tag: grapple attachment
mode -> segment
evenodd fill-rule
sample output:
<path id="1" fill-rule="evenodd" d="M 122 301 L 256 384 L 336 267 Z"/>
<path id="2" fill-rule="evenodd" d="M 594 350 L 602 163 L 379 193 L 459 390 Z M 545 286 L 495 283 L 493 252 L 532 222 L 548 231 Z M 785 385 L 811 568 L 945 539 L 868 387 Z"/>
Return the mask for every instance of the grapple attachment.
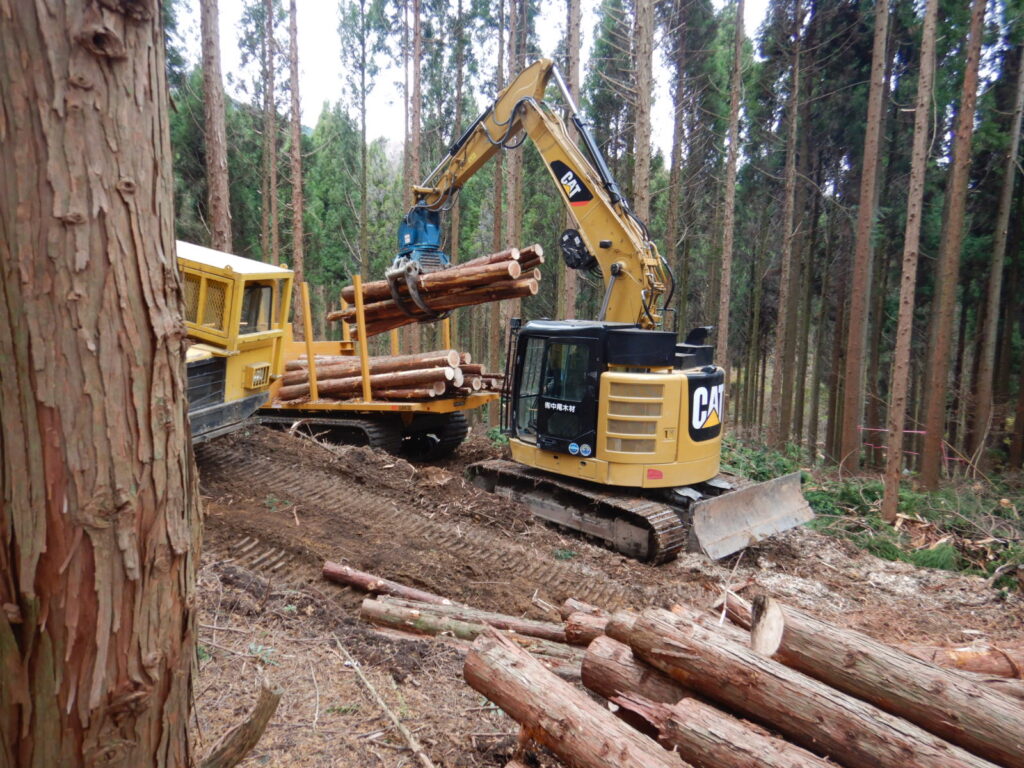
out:
<path id="1" fill-rule="evenodd" d="M 713 559 L 719 559 L 736 552 L 776 534 L 810 521 L 815 516 L 802 493 L 800 471 L 694 502 L 691 508 L 692 518 L 690 549 L 700 551 Z"/>

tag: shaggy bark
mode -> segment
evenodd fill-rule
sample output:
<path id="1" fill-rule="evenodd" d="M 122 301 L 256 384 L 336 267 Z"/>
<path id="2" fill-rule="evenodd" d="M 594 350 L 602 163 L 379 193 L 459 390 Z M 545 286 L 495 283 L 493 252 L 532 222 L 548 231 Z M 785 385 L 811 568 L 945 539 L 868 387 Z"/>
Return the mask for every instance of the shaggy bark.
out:
<path id="1" fill-rule="evenodd" d="M 163 36 L 157 6 L 149 3 L 97 4 L 73 0 L 57 3 L 5 3 L 0 24 L 0 350 L 0 385 L 5 393 L 0 436 L 0 659 L 0 764 L 7 766 L 182 766 L 190 763 L 187 732 L 195 644 L 194 581 L 199 545 L 200 509 L 186 413 L 180 290 L 175 251 Z"/>
<path id="2" fill-rule="evenodd" d="M 226 138 L 224 93 L 220 60 L 218 0 L 203 0 L 200 4 L 204 101 L 205 155 L 206 165 L 208 212 L 210 223 L 210 245 L 214 249 L 232 253 L 232 237 Z"/>

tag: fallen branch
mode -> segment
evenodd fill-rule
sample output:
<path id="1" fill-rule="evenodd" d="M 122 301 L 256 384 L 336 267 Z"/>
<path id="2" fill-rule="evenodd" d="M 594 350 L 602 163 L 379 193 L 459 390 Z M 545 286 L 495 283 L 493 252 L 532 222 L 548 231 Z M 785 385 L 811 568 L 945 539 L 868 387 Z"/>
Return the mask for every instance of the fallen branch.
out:
<path id="1" fill-rule="evenodd" d="M 322 571 L 323 578 L 374 594 L 391 595 L 412 600 L 440 605 L 454 605 L 454 602 L 446 598 L 392 581 L 336 563 L 329 561 L 325 561 Z"/>
<path id="2" fill-rule="evenodd" d="M 249 716 L 222 736 L 211 752 L 200 765 L 200 768 L 231 768 L 241 762 L 259 741 L 276 709 L 283 692 L 281 688 L 272 685 L 264 679 L 257 702 Z"/>

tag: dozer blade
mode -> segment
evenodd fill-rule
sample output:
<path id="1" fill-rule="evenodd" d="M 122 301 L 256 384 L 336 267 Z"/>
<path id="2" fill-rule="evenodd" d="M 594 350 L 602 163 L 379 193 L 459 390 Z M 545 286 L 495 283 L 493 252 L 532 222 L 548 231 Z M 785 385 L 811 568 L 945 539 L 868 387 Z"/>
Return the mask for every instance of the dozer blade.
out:
<path id="1" fill-rule="evenodd" d="M 800 472 L 794 472 L 768 481 L 698 501 L 692 507 L 691 549 L 697 549 L 713 559 L 719 559 L 736 552 L 776 534 L 807 522 L 815 516 L 802 494 Z"/>

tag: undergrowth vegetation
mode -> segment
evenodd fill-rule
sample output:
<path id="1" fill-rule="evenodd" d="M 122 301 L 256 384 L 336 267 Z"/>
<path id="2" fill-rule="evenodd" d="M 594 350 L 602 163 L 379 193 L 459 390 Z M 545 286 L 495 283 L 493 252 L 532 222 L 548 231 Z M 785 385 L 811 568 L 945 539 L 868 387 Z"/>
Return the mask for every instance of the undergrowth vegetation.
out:
<path id="1" fill-rule="evenodd" d="M 994 586 L 1000 589 L 1022 588 L 1024 578 L 1024 488 L 1003 479 L 991 481 L 971 480 L 951 481 L 934 493 L 915 489 L 912 475 L 904 478 L 900 493 L 899 518 L 895 526 L 886 524 L 880 515 L 883 490 L 881 474 L 841 478 L 833 467 L 802 467 L 797 450 L 791 446 L 783 453 L 730 436 L 723 441 L 722 469 L 759 482 L 794 471 L 802 471 L 804 494 L 817 516 L 809 525 L 816 530 L 847 540 L 881 558 L 910 562 L 917 566 L 973 573 L 991 578 Z"/>

